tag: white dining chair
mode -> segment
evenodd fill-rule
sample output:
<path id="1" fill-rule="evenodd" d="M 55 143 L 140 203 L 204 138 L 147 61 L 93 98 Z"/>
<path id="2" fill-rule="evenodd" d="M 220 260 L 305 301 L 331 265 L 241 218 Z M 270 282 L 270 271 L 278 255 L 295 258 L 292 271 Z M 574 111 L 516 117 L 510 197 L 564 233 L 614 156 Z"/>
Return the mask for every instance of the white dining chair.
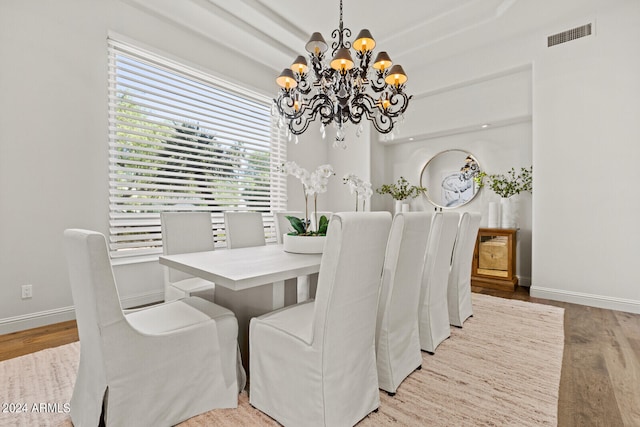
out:
<path id="1" fill-rule="evenodd" d="M 404 379 L 415 370 L 421 368 L 422 358 L 418 326 L 418 308 L 427 243 L 433 214 L 426 212 L 413 212 L 409 213 L 397 213 L 394 217 L 386 249 L 378 307 L 376 329 L 376 356 L 379 388 L 393 396 Z"/>
<path id="2" fill-rule="evenodd" d="M 335 213 L 329 226 L 325 250 L 322 256 L 316 299 L 252 319 L 250 325 L 250 404 L 285 426 L 352 426 L 379 406 L 379 395 L 375 356 L 375 338 L 376 310 L 385 249 L 391 223 L 391 215 L 387 212 Z"/>
<path id="3" fill-rule="evenodd" d="M 265 231 L 262 214 L 259 212 L 225 212 L 224 217 L 226 240 L 226 245 L 228 249 L 237 248 L 261 246 L 266 245 Z"/>
<path id="4" fill-rule="evenodd" d="M 421 349 L 432 354 L 440 343 L 450 336 L 450 330 L 447 297 L 448 280 L 451 264 L 451 258 L 459 221 L 459 214 L 455 212 L 439 212 L 434 214 L 430 229 L 421 288 L 419 314 L 419 330 Z"/>
<path id="5" fill-rule="evenodd" d="M 471 284 L 470 280 L 473 256 L 476 241 L 481 220 L 481 214 L 477 212 L 464 212 L 461 217 L 454 248 L 451 269 L 449 276 L 447 302 L 448 300 L 449 323 L 454 326 L 462 327 L 465 320 L 469 318 L 473 313 L 471 293 Z"/>
<path id="6" fill-rule="evenodd" d="M 275 211 L 274 215 L 276 235 L 276 240 L 278 244 L 283 244 L 283 235 L 290 232 L 294 231 L 289 220 L 285 217 L 290 216 L 301 218 L 305 215 L 302 211 Z"/>
<path id="7" fill-rule="evenodd" d="M 161 227 L 164 255 L 210 251 L 215 249 L 212 228 L 211 214 L 207 212 L 162 212 L 161 217 Z M 199 296 L 214 303 L 215 287 L 214 283 L 168 267 L 164 267 L 165 289 L 165 302 L 192 296 Z"/>
<path id="8" fill-rule="evenodd" d="M 231 311 L 198 297 L 192 297 L 147 307 L 125 314 L 122 309 L 107 250 L 106 239 L 102 234 L 88 230 L 70 229 L 64 231 L 64 243 L 80 342 L 80 359 L 77 376 L 70 403 L 72 423 L 78 426 L 114 425 L 165 426 L 175 425 L 189 418 L 216 408 L 237 408 L 239 391 L 244 387 L 244 370 L 239 362 L 237 337 L 238 329 L 236 318 Z"/>

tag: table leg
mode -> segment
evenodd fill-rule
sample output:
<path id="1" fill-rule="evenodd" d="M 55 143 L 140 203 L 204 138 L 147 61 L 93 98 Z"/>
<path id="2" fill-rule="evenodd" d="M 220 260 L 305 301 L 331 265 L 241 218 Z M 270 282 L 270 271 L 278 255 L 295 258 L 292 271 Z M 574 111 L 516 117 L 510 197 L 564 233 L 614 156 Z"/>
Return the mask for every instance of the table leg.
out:
<path id="1" fill-rule="evenodd" d="M 297 302 L 300 303 L 308 300 L 315 297 L 315 292 L 317 284 L 318 273 L 316 273 L 311 275 L 301 276 L 297 278 Z"/>
<path id="2" fill-rule="evenodd" d="M 297 289 L 298 297 L 297 299 L 298 303 L 303 302 L 309 299 L 309 276 L 298 276 L 297 279 Z"/>
<path id="3" fill-rule="evenodd" d="M 280 308 L 284 307 L 284 281 L 274 283 L 238 291 L 229 289 L 222 286 L 216 286 L 215 295 L 215 302 L 220 305 L 229 309 L 234 312 L 238 322 L 238 340 L 242 357 L 242 362 L 248 376 L 249 372 L 249 324 L 252 317 L 256 317 Z"/>

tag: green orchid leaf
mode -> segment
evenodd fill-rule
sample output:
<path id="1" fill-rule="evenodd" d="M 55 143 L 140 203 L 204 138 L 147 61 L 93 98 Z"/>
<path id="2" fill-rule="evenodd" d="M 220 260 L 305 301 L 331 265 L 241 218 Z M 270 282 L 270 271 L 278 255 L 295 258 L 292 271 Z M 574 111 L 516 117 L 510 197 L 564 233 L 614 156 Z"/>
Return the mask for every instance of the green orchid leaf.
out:
<path id="1" fill-rule="evenodd" d="M 291 216 L 286 216 L 286 217 L 297 234 L 304 234 L 306 231 L 304 222 L 299 218 Z"/>
<path id="2" fill-rule="evenodd" d="M 326 234 L 328 227 L 329 221 L 325 215 L 322 215 L 319 220 L 318 233 L 320 235 L 326 235 Z"/>

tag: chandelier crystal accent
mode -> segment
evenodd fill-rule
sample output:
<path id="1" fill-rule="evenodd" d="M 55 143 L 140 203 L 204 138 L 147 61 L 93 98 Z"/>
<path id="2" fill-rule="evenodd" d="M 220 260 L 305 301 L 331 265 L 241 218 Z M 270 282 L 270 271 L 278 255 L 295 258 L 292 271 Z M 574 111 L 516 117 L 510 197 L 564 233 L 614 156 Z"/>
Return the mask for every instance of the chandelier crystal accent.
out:
<path id="1" fill-rule="evenodd" d="M 321 120 L 320 133 L 324 139 L 326 132 L 325 127 L 332 124 L 336 129 L 336 139 L 333 146 L 344 146 L 345 128 L 348 122 L 358 125 L 356 136 L 363 132 L 362 118 L 369 119 L 379 133 L 392 135 L 397 121 L 401 121 L 412 96 L 405 93 L 406 74 L 401 66 L 392 62 L 387 52 L 380 51 L 371 65 L 373 51 L 376 43 L 368 29 L 361 30 L 353 43 L 345 39 L 351 37 L 351 29 L 343 27 L 343 4 L 340 0 L 340 10 L 339 27 L 332 32 L 332 58 L 327 66 L 324 61 L 328 45 L 320 32 L 314 32 L 305 47 L 309 55 L 311 67 L 303 56 L 298 56 L 289 68 L 285 68 L 275 81 L 280 87 L 277 99 L 274 99 L 274 114 L 279 114 L 279 126 L 286 126 L 289 139 L 305 132 L 312 121 Z M 357 63 L 353 60 L 350 48 L 354 50 Z"/>

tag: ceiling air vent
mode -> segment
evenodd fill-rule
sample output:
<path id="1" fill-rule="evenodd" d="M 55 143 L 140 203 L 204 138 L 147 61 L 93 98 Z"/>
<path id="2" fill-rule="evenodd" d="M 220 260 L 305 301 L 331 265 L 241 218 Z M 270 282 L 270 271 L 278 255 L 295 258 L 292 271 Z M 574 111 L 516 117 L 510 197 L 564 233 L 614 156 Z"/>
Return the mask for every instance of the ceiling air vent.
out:
<path id="1" fill-rule="evenodd" d="M 592 35 L 592 24 L 590 23 L 585 25 L 568 30 L 554 35 L 548 36 L 548 47 L 554 46 L 563 43 L 587 36 Z"/>

